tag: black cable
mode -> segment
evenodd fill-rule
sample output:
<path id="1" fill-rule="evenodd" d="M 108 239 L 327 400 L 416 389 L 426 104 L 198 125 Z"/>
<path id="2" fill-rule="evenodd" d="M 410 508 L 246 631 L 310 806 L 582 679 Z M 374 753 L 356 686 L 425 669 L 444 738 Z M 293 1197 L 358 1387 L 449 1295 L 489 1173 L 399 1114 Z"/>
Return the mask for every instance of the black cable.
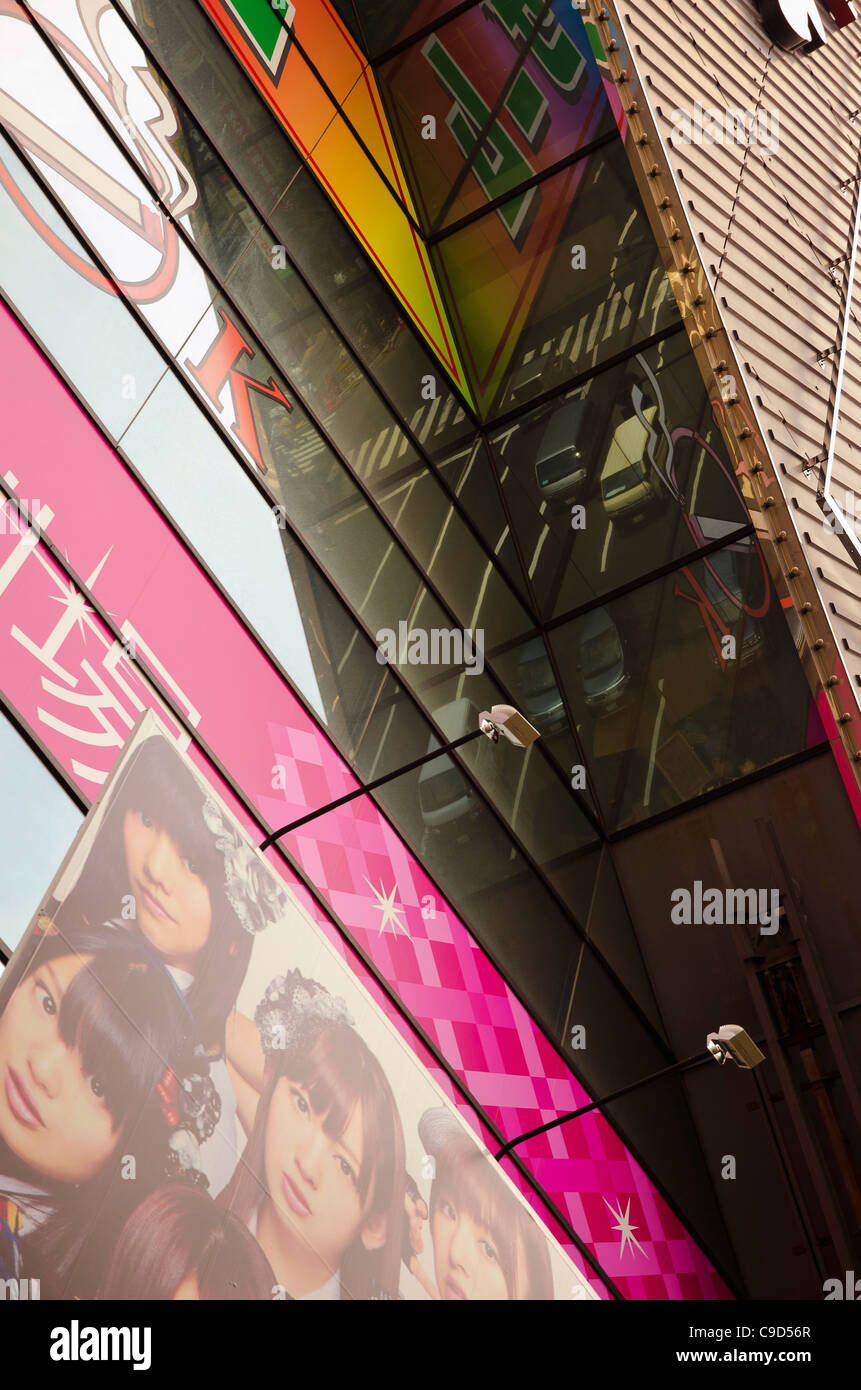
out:
<path id="1" fill-rule="evenodd" d="M 411 772 L 439 757 L 445 756 L 454 749 L 458 748 L 482 735 L 483 730 L 478 728 L 460 737 L 447 745 L 429 752 L 399 768 L 395 769 L 323 806 L 310 812 L 269 834 L 259 847 L 261 851 L 265 851 L 283 835 L 294 830 L 319 817 L 381 787 L 396 778 Z"/>
<path id="2" fill-rule="evenodd" d="M 495 1155 L 498 1162 L 509 1155 L 515 1146 L 572 1120 L 580 1117 L 598 1108 L 603 1107 L 639 1089 L 656 1080 L 692 1069 L 712 1059 L 712 1053 L 700 1053 L 630 1084 L 608 1095 L 545 1123 L 506 1142 Z"/>

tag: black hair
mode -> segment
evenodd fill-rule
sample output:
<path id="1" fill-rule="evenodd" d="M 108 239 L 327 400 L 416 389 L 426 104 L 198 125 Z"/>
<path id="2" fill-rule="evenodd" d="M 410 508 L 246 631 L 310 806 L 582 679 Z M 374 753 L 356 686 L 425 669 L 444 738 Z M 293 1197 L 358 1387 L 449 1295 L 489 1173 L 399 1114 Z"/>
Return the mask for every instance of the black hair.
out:
<path id="1" fill-rule="evenodd" d="M 358 1237 L 344 1254 L 341 1267 L 341 1298 L 362 1300 L 374 1297 L 397 1298 L 404 1208 L 405 1150 L 402 1124 L 390 1083 L 379 1061 L 360 1034 L 347 1022 L 333 1020 L 325 1023 L 291 1048 L 275 1051 L 267 1057 L 265 1079 L 246 1148 L 229 1183 L 218 1197 L 218 1202 L 233 1211 L 247 1223 L 267 1195 L 265 1179 L 265 1144 L 271 1102 L 278 1083 L 283 1077 L 304 1087 L 315 1115 L 322 1116 L 324 1133 L 339 1140 L 358 1106 L 362 1119 L 365 1152 L 357 1187 L 366 1218 L 374 1214 L 385 1219 L 385 1242 L 379 1250 L 367 1251 Z"/>
<path id="2" fill-rule="evenodd" d="M 154 736 L 140 744 L 113 790 L 78 882 L 53 915 L 57 925 L 74 927 L 81 924 L 96 926 L 118 915 L 123 896 L 129 892 L 123 831 L 125 815 L 130 809 L 144 814 L 170 836 L 180 854 L 191 862 L 208 889 L 213 916 L 207 942 L 202 948 L 192 982 L 185 994 L 201 1041 L 208 1050 L 223 1050 L 225 1024 L 239 993 L 251 954 L 252 936 L 242 927 L 225 894 L 224 858 L 202 816 L 207 793 L 166 737 Z M 139 932 L 134 920 L 127 925 Z"/>
<path id="3" fill-rule="evenodd" d="M 99 1297 L 106 1300 L 171 1300 L 188 1278 L 195 1276 L 200 1300 L 267 1300 L 273 1298 L 277 1283 L 266 1256 L 243 1223 L 199 1189 L 184 1183 L 170 1183 L 155 1190 L 134 1210 L 121 1230 Z"/>
<path id="4" fill-rule="evenodd" d="M 121 1223 L 135 1203 L 164 1178 L 171 1128 L 161 1109 L 159 1086 L 165 1074 L 193 1040 L 193 1025 L 188 1008 L 166 971 L 139 949 L 133 937 L 92 928 L 32 936 L 0 980 L 0 1014 L 15 991 L 50 961 L 73 955 L 86 960 L 64 993 L 58 1012 L 58 1031 L 65 1045 L 79 1053 L 84 1074 L 98 1078 L 117 1140 L 112 1154 L 95 1177 L 79 1184 L 52 1182 L 17 1158 L 0 1138 L 0 1171 L 25 1180 L 46 1193 L 47 1218 L 20 1243 L 25 1274 L 40 1278 L 45 1297 L 92 1298 Z M 134 1158 L 134 1178 L 123 1176 L 121 1160 L 127 1155 Z"/>

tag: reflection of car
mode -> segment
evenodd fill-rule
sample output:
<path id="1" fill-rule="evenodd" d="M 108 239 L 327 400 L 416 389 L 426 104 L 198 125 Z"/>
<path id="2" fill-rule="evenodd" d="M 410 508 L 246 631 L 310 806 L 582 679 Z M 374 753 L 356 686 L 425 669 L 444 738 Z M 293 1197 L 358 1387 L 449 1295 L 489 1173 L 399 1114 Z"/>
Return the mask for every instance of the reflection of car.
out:
<path id="1" fill-rule="evenodd" d="M 586 615 L 580 623 L 578 635 L 577 667 L 586 704 L 593 709 L 609 710 L 615 708 L 622 700 L 631 678 L 625 664 L 625 653 L 618 629 L 606 609 L 596 609 Z"/>
<path id="2" fill-rule="evenodd" d="M 649 433 L 637 415 L 633 415 L 618 426 L 613 435 L 602 469 L 600 482 L 603 507 L 607 516 L 614 520 L 640 521 L 658 497 L 660 485 L 654 477 L 651 465 L 645 455 Z M 657 463 L 662 462 L 667 450 L 666 439 L 659 439 Z M 653 405 L 643 411 L 650 424 L 657 412 L 657 407 Z"/>
<path id="3" fill-rule="evenodd" d="M 709 600 L 730 633 L 737 634 L 740 617 L 743 621 L 740 647 L 736 653 L 736 658 L 743 667 L 754 659 L 761 649 L 763 642 L 762 629 L 758 621 L 743 613 L 744 587 L 739 567 L 738 556 L 732 547 L 710 555 L 704 563 L 703 588 Z M 714 653 L 713 660 L 718 665 L 718 656 Z"/>
<path id="4" fill-rule="evenodd" d="M 562 698 L 557 687 L 551 663 L 543 640 L 539 637 L 526 642 L 518 652 L 519 684 L 526 713 L 544 735 L 555 733 L 567 726 L 567 718 Z"/>
<path id="5" fill-rule="evenodd" d="M 803 627 L 800 616 L 797 610 L 793 605 L 784 610 L 788 623 L 793 642 L 798 653 L 801 653 L 804 642 L 804 634 Z"/>
<path id="6" fill-rule="evenodd" d="M 426 831 L 437 832 L 453 825 L 457 830 L 466 829 L 468 821 L 478 818 L 480 809 L 470 784 L 462 772 L 448 756 L 442 755 L 423 766 L 419 773 L 418 784 L 420 809 Z M 470 700 L 463 698 L 450 702 L 434 712 L 435 719 L 448 741 L 453 741 L 477 727 L 477 714 Z M 428 752 L 439 746 L 439 741 L 433 737 L 429 742 Z M 485 746 L 486 739 L 479 742 Z"/>
<path id="7" fill-rule="evenodd" d="M 506 408 L 531 400 L 541 393 L 557 385 L 565 378 L 566 370 L 570 371 L 570 364 L 560 353 L 551 351 L 546 353 L 535 352 L 530 361 L 523 363 L 513 371 L 508 381 L 504 401 Z"/>
<path id="8" fill-rule="evenodd" d="M 567 402 L 550 417 L 538 447 L 535 468 L 536 481 L 542 495 L 554 505 L 564 504 L 582 493 L 588 484 L 594 458 L 595 411 L 588 399 L 578 399 Z"/>

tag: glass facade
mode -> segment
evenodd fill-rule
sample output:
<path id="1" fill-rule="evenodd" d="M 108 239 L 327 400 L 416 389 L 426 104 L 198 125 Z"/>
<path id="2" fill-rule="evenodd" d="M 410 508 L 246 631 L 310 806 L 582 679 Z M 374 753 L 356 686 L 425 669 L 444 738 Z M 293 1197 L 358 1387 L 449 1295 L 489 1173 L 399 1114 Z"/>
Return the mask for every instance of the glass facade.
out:
<path id="1" fill-rule="evenodd" d="M 530 1128 L 578 1088 L 598 1097 L 672 1063 L 675 1055 L 613 855 L 613 840 L 828 744 L 722 430 L 720 402 L 705 388 L 637 188 L 596 30 L 570 5 L 321 4 L 321 32 L 338 33 L 338 63 L 310 27 L 261 14 L 253 61 L 230 4 L 122 0 L 68 33 L 53 0 L 0 15 L 0 83 L 9 116 L 0 145 L 0 275 L 6 346 L 38 374 L 28 334 L 71 392 L 54 403 L 79 474 L 72 485 L 41 435 L 4 486 L 8 504 L 40 495 L 52 510 L 35 555 L 96 611 L 106 652 L 120 642 L 132 702 L 117 720 L 104 694 L 88 763 L 73 755 L 57 715 L 46 720 L 31 676 L 15 667 L 3 694 L 89 801 L 137 711 L 153 707 L 217 778 L 258 838 L 346 791 L 439 750 L 439 757 L 380 788 L 357 832 L 336 812 L 284 838 L 280 860 L 400 1000 L 409 1022 L 504 1136 Z M 692 1281 L 681 1285 L 652 1250 L 648 1279 L 610 1256 L 605 1209 L 543 1163 L 550 1153 L 573 1164 L 591 1141 L 584 1128 L 524 1147 L 518 1180 L 551 1223 L 549 1200 L 564 1213 L 566 1246 L 586 1262 L 602 1297 L 728 1297 L 740 1274 L 680 1081 L 616 1104 L 606 1148 L 645 1168 L 659 1210 L 650 1239 L 687 1226 Z M 51 803 L 54 827 L 35 853 L 29 812 L 1 847 L 43 876 L 78 813 L 36 756 L 7 731 L 35 805 Z M 420 945 L 358 926 L 358 894 L 387 893 L 391 876 L 403 894 L 409 877 Z M 526 752 L 482 740 L 444 751 L 498 703 L 514 703 L 542 734 Z M 505 1045 L 492 1039 L 497 994 L 516 1021 Z M 287 103 L 286 61 L 296 96 L 315 90 L 301 123 Z M 13 947 L 31 904 L 23 893 L 4 938 Z M 49 149 L 32 137 L 36 120 L 53 129 Z M 505 1099 L 510 1075 L 521 1076 L 522 1100 Z M 425 309 L 408 293 L 420 267 Z M 74 489 L 98 501 L 98 527 Z M 273 776 L 283 757 L 293 769 L 289 786 Z M 566 1079 L 551 1098 L 546 1069 Z M 487 975 L 469 979 L 470 950 Z"/>
<path id="2" fill-rule="evenodd" d="M 82 813 L 62 783 L 52 775 L 9 718 L 3 715 L 0 719 L 0 755 L 7 785 L 16 789 L 15 797 L 4 797 L 0 806 L 0 870 L 4 887 L 4 910 L 0 947 L 5 959 L 14 950 L 40 904 L 43 887 L 50 879 L 80 824 Z"/>

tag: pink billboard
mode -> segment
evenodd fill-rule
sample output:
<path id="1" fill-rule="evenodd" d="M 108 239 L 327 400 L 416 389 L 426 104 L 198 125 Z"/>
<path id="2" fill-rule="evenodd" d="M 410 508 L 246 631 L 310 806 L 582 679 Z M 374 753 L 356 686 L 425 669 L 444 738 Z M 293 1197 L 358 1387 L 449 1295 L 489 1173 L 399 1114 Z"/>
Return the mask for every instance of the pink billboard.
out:
<path id="1" fill-rule="evenodd" d="M 94 798 L 142 709 L 153 709 L 256 838 L 357 786 L 351 771 L 148 498 L 6 310 L 0 316 L 6 449 L 5 484 L 23 501 L 57 556 L 56 561 L 36 532 L 19 524 L 9 503 L 0 536 L 0 651 L 4 693 L 89 799 Z M 365 797 L 289 836 L 289 849 L 304 874 L 501 1134 L 511 1138 L 591 1099 L 379 810 Z M 604 1117 L 595 1113 L 522 1145 L 519 1155 L 624 1298 L 709 1299 L 732 1297 L 724 1282 Z M 268 855 L 411 1047 L 489 1148 L 497 1142 L 329 918 L 277 854 Z M 589 1267 L 520 1172 L 507 1160 L 505 1169 L 601 1297 L 609 1296 L 606 1285 Z M 116 639 L 64 573 L 60 556 L 79 576 L 120 633 Z M 213 755 L 255 811 L 256 827 L 194 741 Z M 154 677 L 174 713 L 141 673 Z"/>
<path id="2" fill-rule="evenodd" d="M 138 722 L 56 875 L 0 986 L 0 1278 L 41 1285 L 40 1298 L 102 1301 L 563 1301 L 598 1297 L 474 1136 L 350 968 L 197 769 L 148 710 Z"/>

